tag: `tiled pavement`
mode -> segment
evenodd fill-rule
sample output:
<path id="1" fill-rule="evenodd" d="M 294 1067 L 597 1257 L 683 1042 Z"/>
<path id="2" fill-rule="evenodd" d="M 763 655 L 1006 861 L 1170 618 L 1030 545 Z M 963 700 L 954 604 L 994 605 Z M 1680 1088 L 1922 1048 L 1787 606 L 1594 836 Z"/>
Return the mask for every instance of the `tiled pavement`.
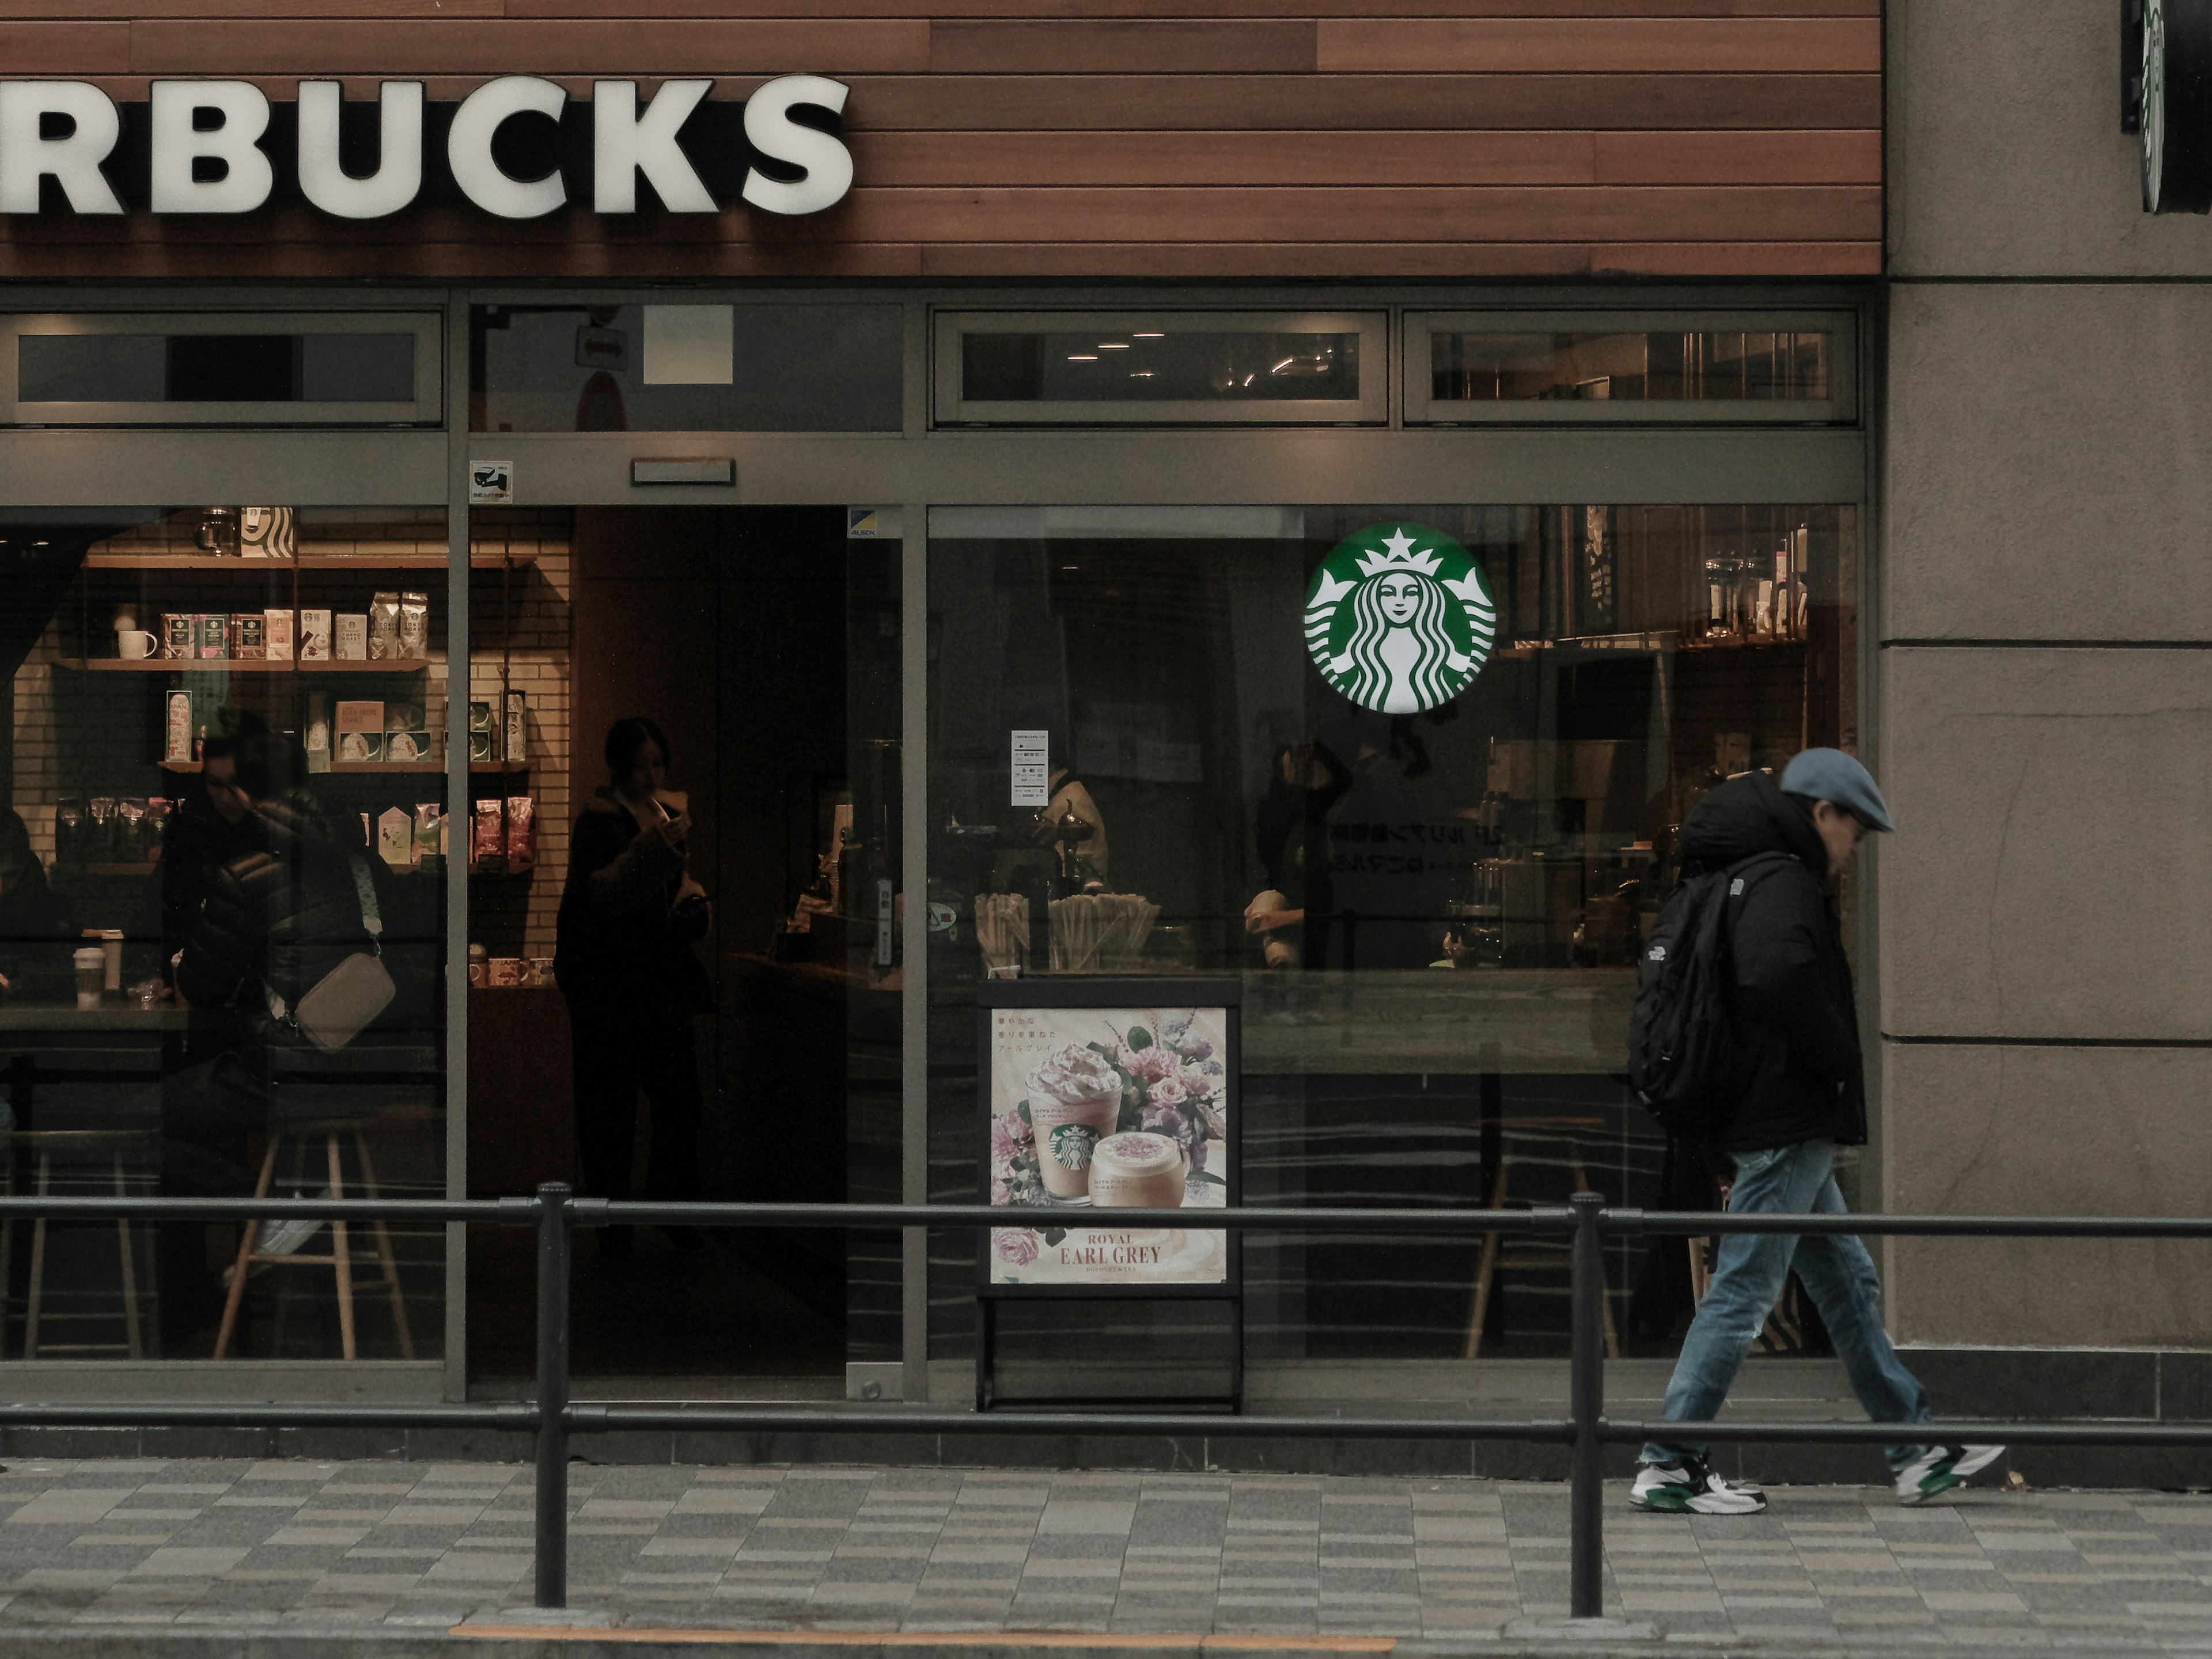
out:
<path id="1" fill-rule="evenodd" d="M 1558 1619 L 1566 1612 L 1565 1488 L 1467 1480 L 865 1468 L 575 1465 L 572 1469 L 571 1602 L 580 1623 L 670 1628 L 1362 1634 L 1480 1645 L 1519 1620 Z M 1666 1642 L 2129 1650 L 2212 1650 L 2212 1499 L 2177 1495 L 1971 1491 L 1940 1508 L 1898 1510 L 1882 1488 L 1778 1488 L 1767 1515 L 1740 1520 L 1638 1516 L 1619 1483 L 1607 1487 L 1608 1613 L 1656 1624 Z M 532 1474 L 514 1464 L 17 1462 L 0 1479 L 0 1633 L 31 1626 L 422 1632 L 508 1622 L 530 1601 Z"/>

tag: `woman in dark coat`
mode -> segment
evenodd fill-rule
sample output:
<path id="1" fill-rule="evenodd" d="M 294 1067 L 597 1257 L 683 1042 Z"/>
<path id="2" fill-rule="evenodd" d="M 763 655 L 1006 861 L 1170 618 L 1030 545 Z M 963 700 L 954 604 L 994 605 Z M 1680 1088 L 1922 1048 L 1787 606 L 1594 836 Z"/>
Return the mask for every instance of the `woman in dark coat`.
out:
<path id="1" fill-rule="evenodd" d="M 710 984 L 692 948 L 707 929 L 710 912 L 703 892 L 686 872 L 686 841 L 691 825 L 684 796 L 666 789 L 669 744 L 653 720 L 632 717 L 615 723 L 605 744 L 611 782 L 591 796 L 574 825 L 557 930 L 556 979 L 569 1006 L 578 1156 L 584 1193 L 611 1200 L 627 1199 L 637 1094 L 641 1088 L 651 1105 L 652 1137 L 644 1195 L 653 1200 L 694 1196 L 702 1106 L 692 1023 L 710 1000 Z M 627 1255 L 631 1243 L 627 1228 L 604 1231 L 602 1246 L 611 1256 Z M 684 1228 L 670 1232 L 679 1250 L 698 1248 L 697 1234 Z"/>

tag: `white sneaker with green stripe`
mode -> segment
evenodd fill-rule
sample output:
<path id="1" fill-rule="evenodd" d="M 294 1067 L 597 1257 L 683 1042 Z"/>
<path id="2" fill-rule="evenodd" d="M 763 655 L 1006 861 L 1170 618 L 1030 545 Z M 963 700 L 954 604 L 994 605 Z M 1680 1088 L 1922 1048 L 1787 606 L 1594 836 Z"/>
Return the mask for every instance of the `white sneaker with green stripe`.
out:
<path id="1" fill-rule="evenodd" d="M 1701 1460 L 1686 1458 L 1675 1462 L 1644 1465 L 1640 1468 L 1631 1494 L 1631 1506 L 1646 1511 L 1718 1515 L 1749 1515 L 1766 1510 L 1766 1496 L 1755 1486 L 1731 1484 L 1717 1475 Z"/>
<path id="2" fill-rule="evenodd" d="M 1895 1473 L 1895 1493 L 1901 1505 L 1923 1504 L 1964 1484 L 1966 1480 L 2000 1458 L 2006 1449 L 2001 1445 L 1955 1445 L 1923 1447 L 1920 1455 Z"/>

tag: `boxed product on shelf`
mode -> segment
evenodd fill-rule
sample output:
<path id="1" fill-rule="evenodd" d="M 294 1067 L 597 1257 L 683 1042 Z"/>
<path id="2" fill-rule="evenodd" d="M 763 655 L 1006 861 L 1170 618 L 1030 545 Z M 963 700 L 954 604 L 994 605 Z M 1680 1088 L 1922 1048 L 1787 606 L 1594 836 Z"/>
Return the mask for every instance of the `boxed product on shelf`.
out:
<path id="1" fill-rule="evenodd" d="M 495 760 L 493 704 L 488 701 L 471 701 L 468 705 L 468 739 L 469 758 L 471 763 L 489 763 Z"/>
<path id="2" fill-rule="evenodd" d="M 416 862 L 445 855 L 445 815 L 441 805 L 434 803 L 417 803 L 414 809 L 413 830 Z"/>
<path id="3" fill-rule="evenodd" d="M 333 612 L 327 609 L 302 609 L 300 612 L 298 655 L 301 661 L 331 660 L 332 651 Z"/>
<path id="4" fill-rule="evenodd" d="M 385 705 L 381 700 L 341 700 L 337 702 L 335 714 L 336 759 L 343 763 L 374 763 L 384 761 L 386 737 Z"/>
<path id="5" fill-rule="evenodd" d="M 366 660 L 368 655 L 369 621 L 367 613 L 337 613 L 334 618 L 335 660 Z"/>
<path id="6" fill-rule="evenodd" d="M 161 655 L 166 660 L 190 660 L 195 656 L 197 641 L 197 618 L 191 613 L 163 613 Z"/>
<path id="7" fill-rule="evenodd" d="M 228 613 L 199 613 L 197 618 L 196 631 L 196 656 L 202 660 L 226 660 L 229 655 L 229 617 Z"/>
<path id="8" fill-rule="evenodd" d="M 295 612 L 289 609 L 269 608 L 263 612 L 267 658 L 271 660 L 293 660 L 295 654 Z"/>
<path id="9" fill-rule="evenodd" d="M 293 559 L 296 555 L 295 514 L 294 508 L 276 507 L 243 507 L 239 509 L 239 535 L 241 554 L 247 558 Z"/>
<path id="10" fill-rule="evenodd" d="M 481 871 L 498 872 L 505 867 L 504 802 L 497 797 L 478 799 L 474 802 L 470 854 L 473 866 Z"/>
<path id="11" fill-rule="evenodd" d="M 167 694 L 163 759 L 167 763 L 185 763 L 193 759 L 193 701 L 190 692 L 179 690 Z"/>
<path id="12" fill-rule="evenodd" d="M 410 591 L 400 595 L 398 624 L 398 649 L 395 654 L 403 659 L 426 660 L 428 655 L 428 600 L 426 593 Z"/>
<path id="13" fill-rule="evenodd" d="M 304 737 L 307 770 L 311 773 L 327 773 L 331 767 L 331 737 L 330 698 L 326 693 L 313 693 L 307 697 L 308 709 Z"/>
<path id="14" fill-rule="evenodd" d="M 264 613 L 258 612 L 236 614 L 232 623 L 232 656 L 241 660 L 265 660 L 267 654 Z"/>
<path id="15" fill-rule="evenodd" d="M 526 714 L 526 693 L 511 690 L 506 692 L 504 706 L 503 760 L 510 764 L 527 761 Z"/>
<path id="16" fill-rule="evenodd" d="M 430 757 L 430 744 L 422 704 L 410 702 L 390 702 L 386 703 L 385 759 L 392 763 L 424 761 Z"/>
<path id="17" fill-rule="evenodd" d="M 534 799 L 527 794 L 507 797 L 505 805 L 506 824 L 504 848 L 507 867 L 514 869 L 535 866 L 535 834 Z"/>
<path id="18" fill-rule="evenodd" d="M 368 616 L 367 656 L 370 660 L 390 660 L 400 658 L 400 598 L 397 592 L 379 592 L 374 595 Z"/>
<path id="19" fill-rule="evenodd" d="M 377 821 L 376 845 L 379 854 L 388 865 L 401 868 L 410 867 L 414 860 L 414 821 L 411 814 L 406 808 L 395 805 L 381 813 Z"/>

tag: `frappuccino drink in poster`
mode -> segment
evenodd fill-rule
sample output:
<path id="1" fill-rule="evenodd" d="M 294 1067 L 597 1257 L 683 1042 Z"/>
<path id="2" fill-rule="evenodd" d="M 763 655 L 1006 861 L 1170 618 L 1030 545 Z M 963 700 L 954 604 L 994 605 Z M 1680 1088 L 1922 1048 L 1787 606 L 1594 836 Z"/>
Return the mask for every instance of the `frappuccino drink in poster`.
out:
<path id="1" fill-rule="evenodd" d="M 1231 1087 L 1225 1070 L 1226 1013 L 1221 1009 L 998 1009 L 991 1014 L 990 1203 L 1042 1212 L 1024 1226 L 994 1229 L 989 1251 L 992 1283 L 1002 1285 L 1217 1285 L 1227 1279 L 1227 1235 L 1222 1231 L 1089 1224 L 1093 1208 L 1158 1210 L 1226 1205 Z"/>

